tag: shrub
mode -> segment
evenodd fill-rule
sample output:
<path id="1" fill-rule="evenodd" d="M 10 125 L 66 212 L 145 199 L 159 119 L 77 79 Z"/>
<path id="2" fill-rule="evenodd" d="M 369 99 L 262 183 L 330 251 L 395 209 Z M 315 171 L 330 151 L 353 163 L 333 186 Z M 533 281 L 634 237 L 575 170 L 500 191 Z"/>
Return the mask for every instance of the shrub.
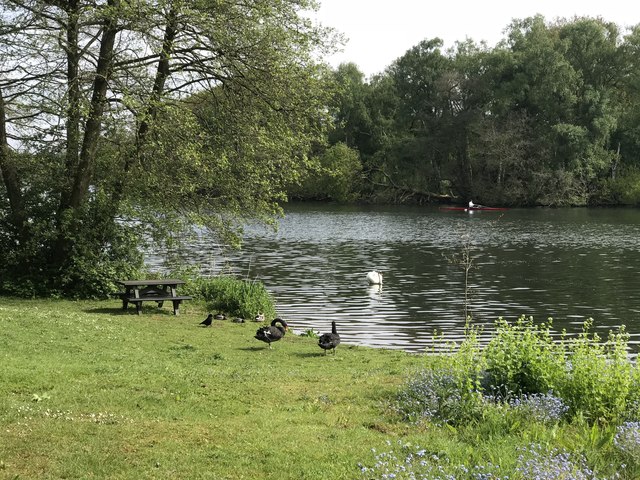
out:
<path id="1" fill-rule="evenodd" d="M 466 377 L 453 370 L 439 370 L 425 370 L 417 373 L 411 378 L 397 396 L 396 409 L 407 420 L 415 422 L 425 419 L 439 423 L 458 424 L 476 417 L 480 411 L 482 400 L 481 395 L 475 390 Z"/>
<path id="2" fill-rule="evenodd" d="M 590 332 L 593 323 L 593 319 L 588 319 L 584 324 L 580 335 L 567 343 L 567 356 L 569 360 L 566 364 L 565 374 L 558 386 L 558 393 L 565 399 L 574 414 L 579 412 L 592 421 L 600 420 L 615 421 L 623 417 L 627 409 L 627 404 L 631 399 L 633 379 L 633 366 L 627 352 L 628 335 L 623 327 L 616 333 L 610 332 L 607 342 L 602 342 L 598 335 Z"/>
<path id="3" fill-rule="evenodd" d="M 397 400 L 397 410 L 409 421 L 427 418 L 433 421 L 453 424 L 485 415 L 489 402 L 510 406 L 516 414 L 521 413 L 544 423 L 558 421 L 566 414 L 583 418 L 591 422 L 617 422 L 637 419 L 640 412 L 640 367 L 634 365 L 627 352 L 628 336 L 623 326 L 616 332 L 612 332 L 604 343 L 597 334 L 589 333 L 594 320 L 586 320 L 581 334 L 574 338 L 568 338 L 565 331 L 559 339 L 554 340 L 551 333 L 551 322 L 535 326 L 531 318 L 520 317 L 513 325 L 499 318 L 495 335 L 484 349 L 478 346 L 476 329 L 467 327 L 465 339 L 457 349 L 443 355 L 436 355 L 431 362 L 431 369 L 418 374 L 409 380 L 399 393 Z"/>
<path id="4" fill-rule="evenodd" d="M 439 423 L 456 424 L 478 417 L 481 413 L 483 403 L 479 380 L 484 366 L 478 341 L 478 329 L 467 323 L 465 330 L 465 340 L 459 345 L 448 345 L 449 354 L 433 356 L 432 368 L 418 372 L 411 377 L 397 396 L 395 408 L 407 420 L 414 422 L 426 419 Z"/>
<path id="5" fill-rule="evenodd" d="M 571 454 L 554 449 L 546 451 L 539 445 L 531 445 L 529 448 L 523 449 L 518 461 L 518 466 L 516 471 L 522 475 L 522 478 L 528 478 L 536 480 L 596 480 L 597 478 L 593 471 L 588 468 L 586 460 L 583 455 L 575 454 Z"/>
<path id="6" fill-rule="evenodd" d="M 491 394 L 505 398 L 513 395 L 545 393 L 556 389 L 556 384 L 564 367 L 564 355 L 560 345 L 554 342 L 551 333 L 552 319 L 547 323 L 537 325 L 533 323 L 533 318 L 521 316 L 514 324 L 510 324 L 501 317 L 496 321 L 496 333 L 483 352 L 487 363 L 487 375 L 484 386 Z"/>
<path id="7" fill-rule="evenodd" d="M 399 480 L 403 479 L 412 480 L 418 479 L 425 480 L 497 480 L 506 479 L 510 477 L 499 477 L 500 467 L 489 463 L 485 465 L 477 465 L 470 467 L 460 464 L 454 464 L 446 457 L 431 452 L 419 446 L 398 441 L 396 447 L 388 440 L 386 444 L 390 447 L 389 451 L 379 452 L 374 451 L 374 462 L 372 466 L 359 465 L 363 479 L 371 480 L 386 479 L 392 479 Z"/>
<path id="8" fill-rule="evenodd" d="M 92 202 L 74 216 L 68 215 L 64 217 L 63 227 L 55 225 L 53 213 L 45 209 L 33 218 L 29 225 L 29 239 L 21 239 L 6 235 L 0 224 L 0 249 L 3 253 L 3 261 L 0 265 L 0 293 L 25 297 L 107 298 L 110 293 L 116 290 L 115 280 L 137 277 L 143 265 L 143 257 L 138 248 L 141 236 L 139 228 L 129 223 L 112 219 L 111 206 L 97 193 Z M 61 227 L 60 237 L 55 233 Z"/>
<path id="9" fill-rule="evenodd" d="M 205 301 L 209 309 L 224 312 L 231 315 L 247 319 L 252 318 L 259 312 L 263 313 L 267 319 L 272 319 L 276 316 L 274 301 L 262 282 L 238 279 L 230 276 L 219 276 L 208 279 L 197 279 L 189 287 L 195 296 Z"/>
<path id="10" fill-rule="evenodd" d="M 633 414 L 633 405 L 640 404 L 640 395 L 633 387 L 638 381 L 638 373 L 627 353 L 628 336 L 623 325 L 618 332 L 611 332 L 604 343 L 599 336 L 591 333 L 592 319 L 585 321 L 581 334 L 574 338 L 568 338 L 565 331 L 557 341 L 552 337 L 551 330 L 552 321 L 535 326 L 532 318 L 521 317 L 512 325 L 498 318 L 496 333 L 482 353 L 485 357 L 487 373 L 482 383 L 483 391 L 498 400 L 505 400 L 538 394 L 543 396 L 552 390 L 568 406 L 572 415 L 580 414 L 591 421 L 618 421 Z"/>
<path id="11" fill-rule="evenodd" d="M 579 454 L 573 454 L 555 449 L 545 450 L 542 446 L 534 444 L 520 450 L 520 454 L 512 471 L 503 466 L 495 465 L 489 462 L 485 465 L 475 464 L 467 465 L 454 463 L 446 456 L 431 452 L 419 446 L 398 441 L 396 446 L 387 440 L 390 450 L 378 453 L 374 451 L 374 463 L 370 466 L 360 465 L 362 477 L 371 480 L 383 479 L 460 480 L 506 480 L 512 478 L 538 480 L 596 480 L 600 478 L 588 467 L 586 458 Z"/>

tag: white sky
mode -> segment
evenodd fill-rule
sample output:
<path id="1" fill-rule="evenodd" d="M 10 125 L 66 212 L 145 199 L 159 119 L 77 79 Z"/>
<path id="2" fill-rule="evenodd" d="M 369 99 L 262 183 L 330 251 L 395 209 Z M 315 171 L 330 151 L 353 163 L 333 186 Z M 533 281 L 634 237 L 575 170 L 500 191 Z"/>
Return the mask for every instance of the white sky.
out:
<path id="1" fill-rule="evenodd" d="M 425 0 L 320 0 L 321 7 L 315 18 L 323 25 L 335 28 L 349 39 L 343 52 L 330 57 L 328 61 L 334 67 L 343 62 L 354 62 L 367 77 L 381 72 L 396 59 L 424 39 L 438 37 L 443 39 L 445 48 L 453 46 L 455 42 L 470 38 L 478 42 L 485 39 L 491 47 L 504 37 L 504 31 L 514 18 L 521 19 L 540 14 L 549 22 L 559 18 L 571 19 L 575 16 L 601 17 L 605 20 L 616 23 L 623 29 L 640 23 L 640 2 L 636 0 L 541 0 L 534 1 L 507 0 L 460 0 L 432 2 Z"/>

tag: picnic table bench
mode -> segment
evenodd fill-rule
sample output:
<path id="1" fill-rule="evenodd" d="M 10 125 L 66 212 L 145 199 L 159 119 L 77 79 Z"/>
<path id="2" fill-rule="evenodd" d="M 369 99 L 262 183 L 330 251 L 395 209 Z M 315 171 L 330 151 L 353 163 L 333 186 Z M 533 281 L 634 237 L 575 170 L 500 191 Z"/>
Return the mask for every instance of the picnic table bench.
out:
<path id="1" fill-rule="evenodd" d="M 173 306 L 173 311 L 175 315 L 179 315 L 179 307 L 182 302 L 186 300 L 192 300 L 191 296 L 177 295 L 177 286 L 186 283 L 182 280 L 176 279 L 159 279 L 157 280 L 123 280 L 116 282 L 124 286 L 126 292 L 121 292 L 119 295 L 123 303 L 122 309 L 126 311 L 129 303 L 133 303 L 136 307 L 136 311 L 138 315 L 142 315 L 142 302 L 149 301 L 157 302 L 158 307 L 162 307 L 165 301 L 171 301 Z"/>

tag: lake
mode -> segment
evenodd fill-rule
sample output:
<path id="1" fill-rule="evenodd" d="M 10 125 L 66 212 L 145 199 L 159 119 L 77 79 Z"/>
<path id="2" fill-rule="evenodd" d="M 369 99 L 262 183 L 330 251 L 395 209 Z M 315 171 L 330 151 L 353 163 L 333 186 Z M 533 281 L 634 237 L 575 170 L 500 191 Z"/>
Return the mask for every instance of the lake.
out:
<path id="1" fill-rule="evenodd" d="M 263 282 L 277 302 L 277 311 L 297 332 L 311 329 L 329 332 L 332 320 L 336 321 L 344 343 L 418 351 L 432 348 L 434 331 L 450 340 L 460 340 L 464 332 L 465 276 L 459 258 L 466 249 L 472 260 L 467 283 L 468 307 L 475 324 L 483 326 L 485 340 L 498 316 L 514 321 L 520 315 L 533 316 L 537 323 L 552 317 L 555 330 L 578 333 L 585 319 L 593 317 L 595 329 L 601 336 L 623 324 L 631 334 L 631 347 L 637 352 L 640 336 L 640 209 L 512 209 L 505 211 L 446 211 L 433 207 L 382 206 L 343 206 L 304 203 L 288 205 L 277 232 L 261 227 L 248 227 L 241 252 L 224 253 L 207 237 L 193 243 L 189 260 L 201 266 L 203 275 L 217 274 L 222 271 Z M 385 274 L 382 287 L 367 285 L 366 275 L 372 269 Z M 160 258 L 149 257 L 147 263 L 161 269 Z"/>

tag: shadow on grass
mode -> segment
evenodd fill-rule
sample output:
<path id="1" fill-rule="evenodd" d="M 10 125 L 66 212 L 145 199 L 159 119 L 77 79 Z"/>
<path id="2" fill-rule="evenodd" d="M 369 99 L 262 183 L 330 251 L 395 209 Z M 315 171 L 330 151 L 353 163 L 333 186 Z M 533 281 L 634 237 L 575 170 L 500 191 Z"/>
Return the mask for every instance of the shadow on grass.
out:
<path id="1" fill-rule="evenodd" d="M 120 307 L 114 307 L 110 308 L 106 307 L 100 307 L 98 308 L 92 308 L 84 309 L 84 312 L 92 314 L 105 314 L 121 316 L 131 316 L 135 317 L 147 315 L 159 315 L 174 316 L 173 311 L 169 309 L 168 310 L 151 308 L 147 309 L 143 308 L 142 315 L 137 315 L 135 308 L 131 308 L 124 310 Z"/>
<path id="2" fill-rule="evenodd" d="M 302 358 L 313 358 L 325 355 L 321 352 L 296 352 L 298 353 L 294 353 L 294 355 L 299 357 Z"/>
<path id="3" fill-rule="evenodd" d="M 255 346 L 251 347 L 243 347 L 239 348 L 239 350 L 246 351 L 262 351 L 267 350 L 268 352 L 269 348 L 266 346 Z"/>

